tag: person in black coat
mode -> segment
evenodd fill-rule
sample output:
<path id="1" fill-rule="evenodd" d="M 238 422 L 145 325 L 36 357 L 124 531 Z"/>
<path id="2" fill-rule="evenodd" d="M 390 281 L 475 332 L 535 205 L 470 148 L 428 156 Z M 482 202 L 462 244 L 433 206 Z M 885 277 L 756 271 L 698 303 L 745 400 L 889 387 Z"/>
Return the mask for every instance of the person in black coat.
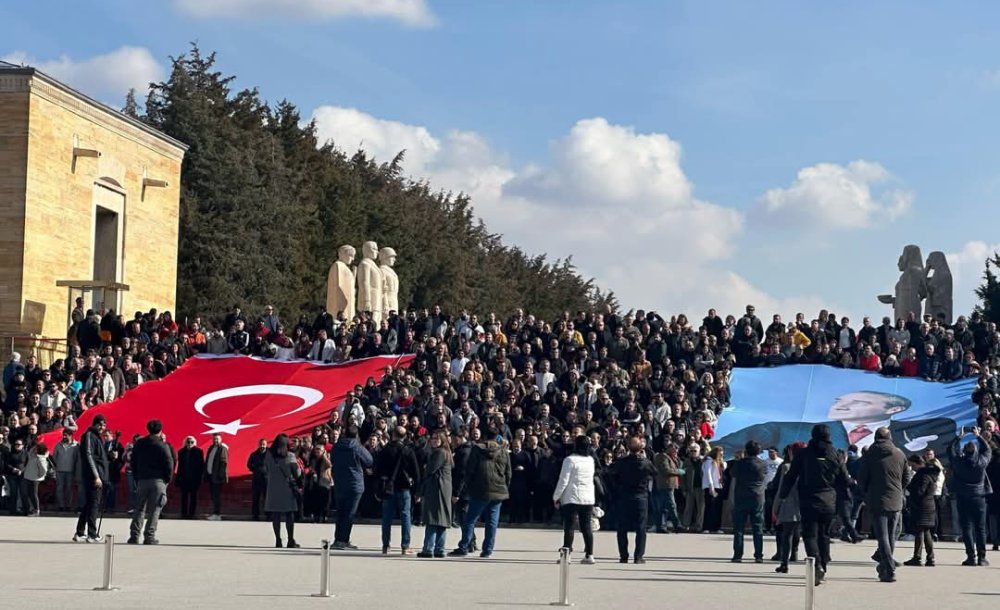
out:
<path id="1" fill-rule="evenodd" d="M 951 481 L 951 488 L 956 498 L 960 526 L 967 556 L 962 566 L 988 566 L 989 562 L 986 558 L 986 498 L 993 492 L 986 471 L 992 456 L 992 450 L 980 435 L 980 431 L 977 426 L 972 432 L 977 440 L 965 443 L 960 452 L 958 447 L 961 436 L 952 441 L 951 454 L 951 466 L 953 474 Z"/>
<path id="2" fill-rule="evenodd" d="M 106 418 L 102 415 L 96 415 L 91 425 L 81 438 L 78 449 L 77 468 L 77 477 L 83 497 L 81 509 L 73 541 L 83 541 L 86 526 L 86 540 L 92 542 L 97 542 L 98 536 L 97 519 L 104 485 L 109 482 L 109 457 L 101 438 L 106 430 Z"/>
<path id="3" fill-rule="evenodd" d="M 759 457 L 761 446 L 755 441 L 750 441 L 746 444 L 744 457 L 734 462 L 726 471 L 732 482 L 733 492 L 733 563 L 742 561 L 744 546 L 744 534 L 746 523 L 749 519 L 752 530 L 754 549 L 754 558 L 756 563 L 763 563 L 763 533 L 765 494 L 765 481 L 767 473 L 767 466 Z"/>
<path id="4" fill-rule="evenodd" d="M 260 519 L 260 512 L 262 501 L 267 489 L 267 469 L 265 465 L 265 460 L 267 453 L 267 440 L 262 438 L 258 443 L 258 448 L 248 456 L 247 465 L 247 469 L 251 474 L 252 518 L 255 522 Z"/>
<path id="5" fill-rule="evenodd" d="M 628 533 L 634 530 L 636 537 L 633 559 L 635 564 L 645 564 L 644 558 L 648 513 L 649 491 L 650 484 L 656 475 L 655 465 L 646 457 L 644 440 L 639 437 L 631 437 L 628 442 L 629 455 L 616 461 L 611 467 L 611 471 L 616 490 L 618 513 L 617 539 L 621 563 L 628 563 L 629 558 L 628 543 Z"/>
<path id="6" fill-rule="evenodd" d="M 893 445 L 890 430 L 886 427 L 880 427 L 875 432 L 875 440 L 862 457 L 860 463 L 858 473 L 858 483 L 865 495 L 866 503 L 871 514 L 873 529 L 878 541 L 878 550 L 875 556 L 879 564 L 877 570 L 880 580 L 884 582 L 894 582 L 896 562 L 893 557 L 896 529 L 904 503 L 904 491 L 908 478 L 907 460 L 902 451 Z"/>
<path id="7" fill-rule="evenodd" d="M 929 567 L 935 566 L 933 540 L 933 534 L 937 520 L 937 513 L 934 492 L 937 478 L 941 471 L 939 466 L 932 462 L 926 462 L 918 453 L 908 457 L 909 465 L 916 472 L 907 487 L 911 529 L 915 539 L 914 553 L 912 558 L 903 564 L 909 566 L 921 566 L 921 555 L 923 550 L 926 554 L 926 562 L 922 564 Z"/>
<path id="8" fill-rule="evenodd" d="M 837 489 L 846 488 L 849 480 L 846 470 L 830 440 L 830 428 L 824 424 L 818 424 L 813 427 L 808 445 L 797 453 L 787 474 L 783 479 L 779 493 L 781 499 L 785 499 L 796 484 L 799 497 L 803 539 L 807 555 L 815 558 L 816 565 L 815 569 L 816 583 L 820 584 L 825 577 L 830 556 L 829 528 L 835 514 Z"/>
<path id="9" fill-rule="evenodd" d="M 186 519 L 193 519 L 197 508 L 197 493 L 205 474 L 205 463 L 204 452 L 197 445 L 194 437 L 188 436 L 185 440 L 183 448 L 178 451 L 177 462 L 176 484 L 181 491 L 181 518 Z"/>

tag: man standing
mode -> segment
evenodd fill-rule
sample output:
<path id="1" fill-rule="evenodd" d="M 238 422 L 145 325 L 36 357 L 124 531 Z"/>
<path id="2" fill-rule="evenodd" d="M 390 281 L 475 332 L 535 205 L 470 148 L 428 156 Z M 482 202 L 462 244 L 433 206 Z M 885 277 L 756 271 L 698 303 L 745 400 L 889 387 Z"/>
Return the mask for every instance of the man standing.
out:
<path id="1" fill-rule="evenodd" d="M 992 457 L 992 451 L 987 443 L 980 435 L 980 431 L 977 426 L 972 432 L 976 440 L 965 443 L 961 451 L 957 450 L 961 438 L 954 439 L 951 449 L 951 464 L 952 470 L 951 489 L 956 498 L 960 527 L 967 556 L 962 566 L 988 566 L 989 562 L 986 558 L 986 496 L 990 493 L 989 489 L 990 483 L 986 476 L 986 469 Z"/>
<path id="2" fill-rule="evenodd" d="M 108 478 L 109 457 L 101 438 L 106 429 L 106 418 L 102 415 L 96 415 L 90 427 L 82 436 L 78 450 L 77 475 L 83 497 L 82 505 L 73 541 L 94 543 L 99 542 L 97 522 L 103 487 Z M 86 537 L 84 530 L 86 526 Z"/>
<path id="3" fill-rule="evenodd" d="M 780 456 L 776 447 L 772 446 L 767 449 L 767 453 L 759 456 L 766 466 L 765 489 L 765 506 L 768 507 L 774 505 L 774 498 L 776 494 L 776 475 L 783 460 Z M 773 527 L 773 516 L 771 510 L 765 510 L 765 531 L 771 531 Z"/>
<path id="4" fill-rule="evenodd" d="M 228 482 L 228 446 L 222 443 L 221 434 L 215 433 L 212 438 L 212 442 L 207 452 L 205 460 L 205 474 L 209 487 L 214 510 L 207 520 L 221 521 L 221 492 L 223 484 Z"/>
<path id="5" fill-rule="evenodd" d="M 56 492 L 58 511 L 69 511 L 73 504 L 73 485 L 75 473 L 75 463 L 77 459 L 78 444 L 72 439 L 72 431 L 64 430 L 61 441 L 57 443 L 53 451 L 53 457 L 56 473 Z"/>
<path id="6" fill-rule="evenodd" d="M 375 465 L 376 477 L 382 487 L 381 491 L 382 497 L 382 554 L 387 555 L 390 546 L 392 521 L 398 511 L 401 521 L 401 550 L 403 555 L 410 555 L 411 521 L 412 501 L 411 490 L 419 479 L 419 465 L 413 448 L 403 443 L 407 434 L 406 427 L 398 426 L 391 430 L 391 441 L 378 455 Z"/>
<path id="7" fill-rule="evenodd" d="M 700 446 L 696 444 L 692 444 L 687 447 L 687 454 L 683 463 L 685 472 L 682 479 L 682 488 L 684 496 L 684 507 L 682 523 L 685 529 L 690 532 L 701 532 L 703 523 L 705 494 L 702 489 L 702 465 L 703 459 Z"/>
<path id="8" fill-rule="evenodd" d="M 251 484 L 252 500 L 252 519 L 257 522 L 260 518 L 260 510 L 262 499 L 266 492 L 267 484 L 267 471 L 265 467 L 265 459 L 267 451 L 267 440 L 262 438 L 259 441 L 258 449 L 254 451 L 248 456 L 247 467 L 252 476 Z"/>
<path id="9" fill-rule="evenodd" d="M 830 524 L 835 514 L 837 488 L 844 489 L 848 484 L 848 474 L 830 440 L 830 428 L 825 424 L 817 424 L 812 429 L 809 444 L 795 455 L 788 473 L 783 478 L 778 498 L 785 499 L 797 482 L 803 537 L 807 556 L 815 558 L 815 583 L 821 584 L 826 574 L 829 558 L 829 534 Z"/>
<path id="10" fill-rule="evenodd" d="M 895 561 L 893 557 L 896 527 L 902 510 L 908 470 L 905 454 L 893 445 L 890 430 L 886 427 L 880 427 L 875 432 L 874 442 L 860 459 L 858 474 L 858 483 L 871 513 L 873 527 L 878 543 L 877 557 L 879 563 L 877 569 L 879 580 L 883 582 L 895 582 Z"/>
<path id="11" fill-rule="evenodd" d="M 464 493 L 468 496 L 469 504 L 465 520 L 462 525 L 462 538 L 457 548 L 448 554 L 454 557 L 463 557 L 467 555 L 474 535 L 475 525 L 480 516 L 484 516 L 485 530 L 480 558 L 491 558 L 494 547 L 502 502 L 509 497 L 509 487 L 512 476 L 511 464 L 506 450 L 498 444 L 498 440 L 490 439 L 483 445 L 473 445 L 466 468 L 462 488 L 455 494 L 460 497 Z"/>
<path id="12" fill-rule="evenodd" d="M 631 437 L 628 441 L 629 454 L 612 465 L 611 469 L 616 485 L 618 516 L 617 539 L 621 563 L 629 563 L 628 532 L 635 532 L 635 546 L 633 558 L 635 564 L 645 564 L 644 558 L 648 512 L 648 492 L 651 481 L 656 475 L 656 469 L 651 461 L 646 458 L 644 442 L 640 437 Z"/>
<path id="13" fill-rule="evenodd" d="M 744 533 L 747 519 L 751 524 L 754 549 L 754 559 L 756 563 L 763 563 L 763 528 L 765 493 L 765 483 L 767 475 L 767 466 L 759 457 L 762 447 L 755 441 L 749 441 L 745 447 L 744 457 L 736 461 L 727 470 L 733 481 L 733 563 L 741 563 L 744 549 Z"/>
<path id="14" fill-rule="evenodd" d="M 344 550 L 344 549 L 355 550 L 359 548 L 350 541 L 355 513 L 364 491 L 364 470 L 373 468 L 373 457 L 358 441 L 358 427 L 352 424 L 346 428 L 331 452 L 331 456 L 337 513 L 333 549 Z"/>
<path id="15" fill-rule="evenodd" d="M 167 503 L 167 486 L 173 474 L 175 462 L 171 449 L 162 438 L 162 423 L 156 419 L 148 421 L 146 426 L 148 434 L 134 443 L 131 453 L 131 469 L 136 482 L 137 500 L 131 523 L 128 544 L 138 544 L 139 533 L 143 530 L 143 544 L 152 545 L 159 544 L 155 535 L 161 510 Z M 144 532 L 143 527 L 144 517 L 146 522 Z"/>
<path id="16" fill-rule="evenodd" d="M 653 507 L 654 507 L 653 523 L 657 533 L 667 533 L 666 522 L 668 521 L 673 525 L 675 533 L 680 532 L 682 528 L 677 511 L 675 492 L 679 485 L 680 477 L 686 473 L 680 464 L 676 444 L 670 443 L 662 450 L 654 455 L 654 463 L 657 473 L 654 485 Z"/>

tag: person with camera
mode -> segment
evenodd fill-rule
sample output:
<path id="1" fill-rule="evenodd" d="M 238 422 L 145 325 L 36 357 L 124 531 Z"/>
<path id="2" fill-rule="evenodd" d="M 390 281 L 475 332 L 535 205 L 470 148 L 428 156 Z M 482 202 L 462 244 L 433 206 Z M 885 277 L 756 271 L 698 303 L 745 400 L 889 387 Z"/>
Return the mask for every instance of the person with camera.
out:
<path id="1" fill-rule="evenodd" d="M 986 556 L 986 498 L 992 491 L 986 472 L 992 456 L 992 451 L 988 443 L 981 437 L 979 427 L 974 427 L 972 431 L 975 440 L 966 442 L 959 451 L 959 443 L 966 429 L 961 436 L 955 438 L 951 447 L 951 465 L 952 471 L 951 488 L 956 500 L 960 528 L 967 556 L 962 566 L 989 566 Z"/>
<path id="2" fill-rule="evenodd" d="M 109 477 L 108 469 L 109 459 L 102 437 L 107 427 L 106 418 L 102 415 L 96 415 L 93 419 L 91 425 L 82 435 L 78 449 L 77 476 L 83 498 L 73 542 L 99 543 L 97 521 L 102 495 L 102 489 Z"/>
<path id="3" fill-rule="evenodd" d="M 162 423 L 156 419 L 148 421 L 146 427 L 148 434 L 135 442 L 131 451 L 131 468 L 136 484 L 137 501 L 132 517 L 128 544 L 138 544 L 140 531 L 143 531 L 143 543 L 147 545 L 158 544 L 156 533 L 160 513 L 167 503 L 167 486 L 174 472 L 175 462 L 173 453 L 162 437 Z M 143 521 L 145 517 L 145 530 L 143 530 Z"/>
<path id="4" fill-rule="evenodd" d="M 388 554 L 391 537 L 391 527 L 393 519 L 399 513 L 401 521 L 401 551 L 403 555 L 410 555 L 412 500 L 411 492 L 420 476 L 419 465 L 413 448 L 404 442 L 407 437 L 407 430 L 400 425 L 391 430 L 391 440 L 378 455 L 375 464 L 375 471 L 380 488 L 379 492 L 382 502 L 382 555 Z"/>
<path id="5" fill-rule="evenodd" d="M 650 485 L 656 474 L 656 468 L 646 455 L 644 439 L 634 436 L 628 439 L 628 455 L 615 461 L 611 468 L 617 499 L 617 541 L 621 563 L 629 563 L 628 532 L 635 532 L 635 545 L 633 557 L 634 564 L 644 564 Z"/>

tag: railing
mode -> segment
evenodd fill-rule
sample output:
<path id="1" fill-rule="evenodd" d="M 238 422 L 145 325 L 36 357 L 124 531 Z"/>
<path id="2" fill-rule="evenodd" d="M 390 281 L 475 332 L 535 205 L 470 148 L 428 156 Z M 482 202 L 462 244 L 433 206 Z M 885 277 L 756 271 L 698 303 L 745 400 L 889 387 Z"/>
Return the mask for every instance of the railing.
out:
<path id="1" fill-rule="evenodd" d="M 0 335 L 0 358 L 4 364 L 9 360 L 13 352 L 20 352 L 23 362 L 31 355 L 35 355 L 40 366 L 48 367 L 57 359 L 66 357 L 69 348 L 67 339 L 34 335 Z"/>

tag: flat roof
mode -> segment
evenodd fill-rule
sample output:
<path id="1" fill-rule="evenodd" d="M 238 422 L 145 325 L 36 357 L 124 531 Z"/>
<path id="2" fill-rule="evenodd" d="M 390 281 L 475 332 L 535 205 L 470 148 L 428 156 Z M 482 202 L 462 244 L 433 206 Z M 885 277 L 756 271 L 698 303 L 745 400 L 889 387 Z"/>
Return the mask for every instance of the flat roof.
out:
<path id="1" fill-rule="evenodd" d="M 188 150 L 188 145 L 154 128 L 139 120 L 129 116 L 116 109 L 93 98 L 69 86 L 34 67 L 23 65 L 19 65 L 0 60 L 0 74 L 14 74 L 38 77 L 48 83 L 119 119 L 142 131 L 184 151 Z"/>

